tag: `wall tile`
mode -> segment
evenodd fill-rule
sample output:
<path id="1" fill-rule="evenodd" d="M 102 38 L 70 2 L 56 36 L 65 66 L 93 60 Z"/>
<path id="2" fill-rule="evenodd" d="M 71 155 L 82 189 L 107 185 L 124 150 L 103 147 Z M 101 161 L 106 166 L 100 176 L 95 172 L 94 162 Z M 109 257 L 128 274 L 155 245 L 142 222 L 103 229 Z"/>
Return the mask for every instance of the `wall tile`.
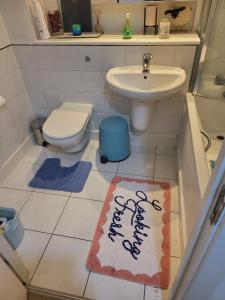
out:
<path id="1" fill-rule="evenodd" d="M 100 47 L 98 46 L 80 46 L 77 48 L 78 54 L 80 69 L 80 71 L 101 71 L 100 58 Z M 90 57 L 90 61 L 86 61 L 86 57 Z"/>
<path id="2" fill-rule="evenodd" d="M 28 89 L 28 94 L 33 108 L 36 109 L 47 109 L 48 107 L 47 103 L 44 96 L 44 92 L 39 90 L 34 89 L 30 89 L 29 91 Z"/>
<path id="3" fill-rule="evenodd" d="M 34 89 L 37 90 L 43 90 L 43 88 L 42 81 L 40 73 L 38 69 L 21 69 L 21 73 L 22 73 L 25 84 L 27 89 L 30 90 Z"/>
<path id="4" fill-rule="evenodd" d="M 175 49 L 175 66 L 183 68 L 186 72 L 187 74 L 191 74 L 194 59 L 195 55 L 196 47 L 194 46 L 176 46 Z"/>
<path id="5" fill-rule="evenodd" d="M 93 93 L 111 93 L 111 92 L 106 81 L 106 73 L 104 72 L 82 72 L 81 77 L 82 75 L 83 91 L 83 92 L 88 93 L 92 92 Z"/>
<path id="6" fill-rule="evenodd" d="M 100 48 L 101 69 L 103 71 L 108 71 L 110 68 L 122 66 L 124 65 L 124 55 L 125 47 L 123 46 L 104 46 Z"/>
<path id="7" fill-rule="evenodd" d="M 78 51 L 77 47 L 69 46 L 55 46 L 53 50 L 52 51 L 54 60 L 52 66 L 54 69 L 63 70 L 78 70 L 80 69 L 79 62 Z"/>
<path id="8" fill-rule="evenodd" d="M 63 71 L 62 74 L 62 90 L 65 92 L 73 92 L 78 93 L 82 91 L 82 88 L 81 75 L 79 71 Z"/>
<path id="9" fill-rule="evenodd" d="M 9 47 L 0 51 L 0 79 L 4 77 L 5 77 L 13 72 L 14 72 L 18 69 L 18 65 L 16 61 L 14 53 L 12 47 Z"/>
<path id="10" fill-rule="evenodd" d="M 43 68 L 40 72 L 41 77 L 43 86 L 45 91 L 61 91 L 62 89 L 61 75 L 59 71 L 47 70 L 48 69 L 43 70 Z"/>
<path id="11" fill-rule="evenodd" d="M 19 46 L 14 46 L 13 48 L 15 52 L 16 58 L 20 66 L 20 68 L 30 69 L 34 69 L 36 67 L 34 54 L 33 47 L 31 46 L 27 46 L 17 45 Z"/>
<path id="12" fill-rule="evenodd" d="M 14 97 L 19 94 L 24 90 L 24 83 L 20 72 L 19 71 L 15 71 L 2 79 L 0 82 L 0 88 L 3 93 L 3 95 L 6 99 L 7 101 L 11 101 L 13 97 Z"/>
<path id="13" fill-rule="evenodd" d="M 47 107 L 50 109 L 54 109 L 59 107 L 63 102 L 63 93 L 59 92 L 57 92 L 45 91 L 44 93 L 44 97 L 47 104 Z"/>
<path id="14" fill-rule="evenodd" d="M 32 50 L 34 58 L 34 63 L 37 69 L 50 69 L 54 68 L 55 59 L 54 54 L 54 46 L 34 46 Z"/>
<path id="15" fill-rule="evenodd" d="M 175 55 L 174 46 L 126 46 L 125 49 L 125 65 L 142 65 L 143 61 L 143 54 L 148 52 L 152 54 L 153 55 L 152 64 L 169 65 L 175 65 Z"/>

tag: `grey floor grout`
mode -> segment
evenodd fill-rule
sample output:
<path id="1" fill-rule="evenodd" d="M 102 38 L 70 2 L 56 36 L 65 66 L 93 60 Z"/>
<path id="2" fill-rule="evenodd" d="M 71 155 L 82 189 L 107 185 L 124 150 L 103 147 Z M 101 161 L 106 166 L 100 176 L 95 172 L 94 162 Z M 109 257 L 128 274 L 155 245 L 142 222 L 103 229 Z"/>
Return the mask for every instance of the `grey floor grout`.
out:
<path id="1" fill-rule="evenodd" d="M 143 300 L 145 300 L 145 295 L 146 289 L 146 285 L 144 285 Z"/>
<path id="2" fill-rule="evenodd" d="M 82 296 L 84 297 L 88 283 L 91 272 L 89 269 L 89 272 L 85 286 Z"/>

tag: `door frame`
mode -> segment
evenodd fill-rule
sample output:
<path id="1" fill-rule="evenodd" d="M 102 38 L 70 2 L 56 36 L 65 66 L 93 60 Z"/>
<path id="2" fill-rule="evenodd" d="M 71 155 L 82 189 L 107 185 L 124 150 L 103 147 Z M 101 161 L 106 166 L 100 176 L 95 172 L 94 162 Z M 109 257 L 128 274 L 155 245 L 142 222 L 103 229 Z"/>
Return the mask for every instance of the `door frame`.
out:
<path id="1" fill-rule="evenodd" d="M 181 300 L 185 299 L 185 294 L 191 287 L 192 282 L 205 255 L 211 243 L 217 232 L 222 221 L 225 216 L 225 208 L 223 211 L 216 225 L 211 226 L 210 221 L 210 216 L 213 209 L 217 201 L 217 197 L 220 191 L 222 184 L 225 184 L 225 142 L 224 142 L 217 161 L 215 169 L 214 169 L 208 185 L 203 199 L 204 205 L 202 209 L 201 213 L 194 227 L 194 229 L 185 251 L 183 260 L 180 267 L 176 278 L 171 290 L 171 300 Z"/>
<path id="2" fill-rule="evenodd" d="M 29 278 L 29 273 L 27 269 L 25 267 L 17 251 L 13 250 L 11 246 L 10 246 L 3 233 L 0 233 L 0 255 L 2 258 L 7 264 L 11 269 L 13 272 L 24 285 L 28 284 Z"/>

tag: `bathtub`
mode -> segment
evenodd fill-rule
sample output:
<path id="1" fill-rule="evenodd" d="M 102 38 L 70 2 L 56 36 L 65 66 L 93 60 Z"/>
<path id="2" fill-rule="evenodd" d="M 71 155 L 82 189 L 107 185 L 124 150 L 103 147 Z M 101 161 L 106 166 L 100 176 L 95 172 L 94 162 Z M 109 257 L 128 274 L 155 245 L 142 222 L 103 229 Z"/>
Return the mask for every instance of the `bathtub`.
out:
<path id="1" fill-rule="evenodd" d="M 185 247 L 191 235 L 194 225 L 198 218 L 201 209 L 203 205 L 203 198 L 210 176 L 210 170 L 207 157 L 204 149 L 204 145 L 201 133 L 202 126 L 206 130 L 212 127 L 208 124 L 204 127 L 207 120 L 206 116 L 201 109 L 201 101 L 191 94 L 186 94 L 186 110 L 183 119 L 178 144 L 178 177 L 180 189 L 181 208 L 183 236 L 184 245 Z M 199 116 L 203 114 L 205 117 L 201 121 Z M 198 109 L 196 103 L 198 102 Z M 199 114 L 197 110 L 201 111 Z"/>

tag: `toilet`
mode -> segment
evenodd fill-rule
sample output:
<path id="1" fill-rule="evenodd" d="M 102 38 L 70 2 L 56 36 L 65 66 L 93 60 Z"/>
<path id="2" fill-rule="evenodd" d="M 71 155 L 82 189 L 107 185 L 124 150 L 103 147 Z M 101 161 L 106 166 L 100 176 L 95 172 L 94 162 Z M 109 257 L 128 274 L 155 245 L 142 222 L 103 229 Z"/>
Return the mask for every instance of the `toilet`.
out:
<path id="1" fill-rule="evenodd" d="M 65 103 L 63 105 L 56 109 L 52 111 L 47 119 L 44 124 L 42 129 L 44 138 L 48 143 L 58 147 L 62 149 L 63 151 L 71 153 L 78 152 L 82 150 L 88 141 L 90 137 L 91 132 L 90 128 L 90 124 L 93 106 L 89 104 Z"/>

